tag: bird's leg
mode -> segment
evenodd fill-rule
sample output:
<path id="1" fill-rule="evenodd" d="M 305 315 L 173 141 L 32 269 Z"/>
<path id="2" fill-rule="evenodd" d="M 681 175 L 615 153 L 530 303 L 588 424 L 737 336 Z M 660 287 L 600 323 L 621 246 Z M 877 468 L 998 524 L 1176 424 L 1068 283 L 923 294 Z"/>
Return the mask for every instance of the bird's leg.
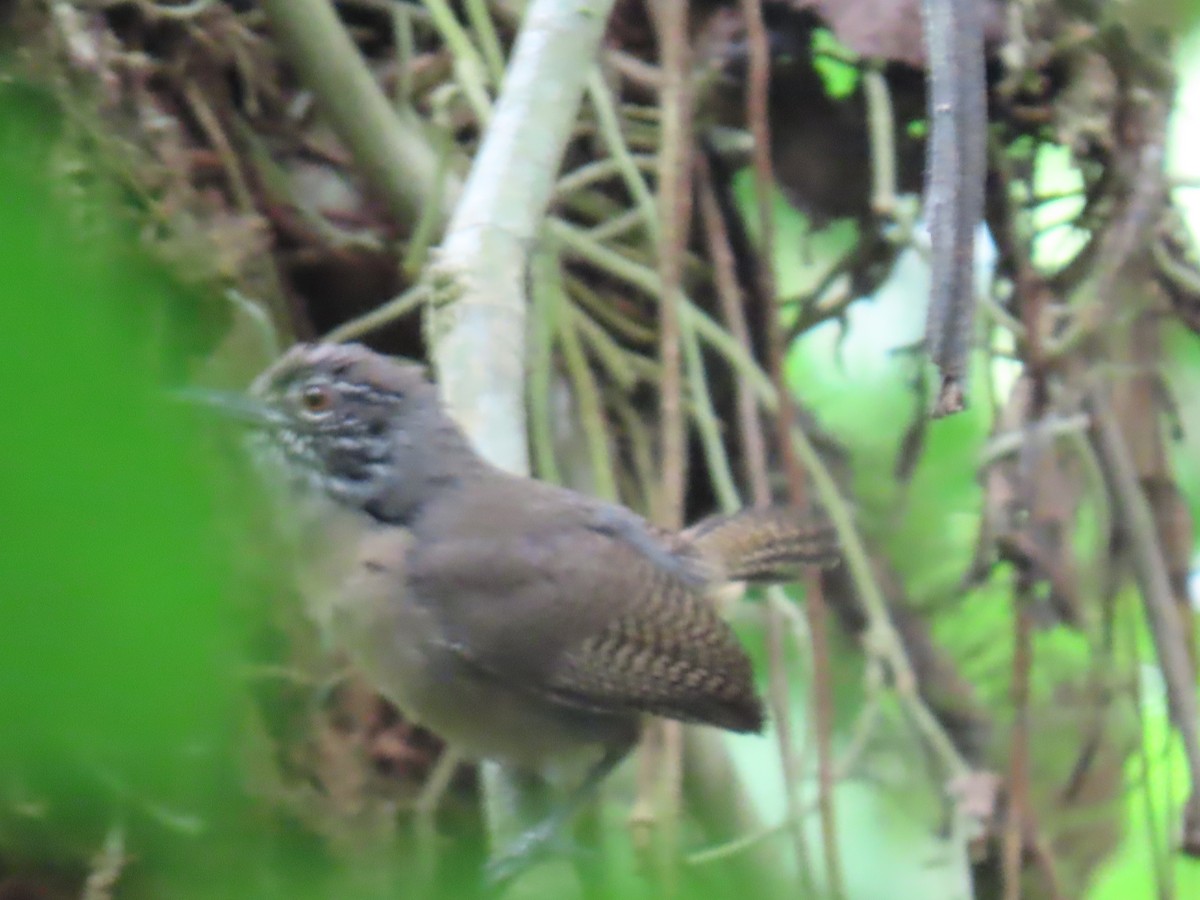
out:
<path id="1" fill-rule="evenodd" d="M 436 841 L 436 813 L 461 760 L 461 755 L 448 748 L 438 758 L 414 805 L 414 824 L 422 887 L 427 889 L 433 885 L 438 859 L 438 849 Z"/>
<path id="2" fill-rule="evenodd" d="M 514 879 L 537 861 L 552 845 L 580 808 L 593 798 L 599 786 L 628 753 L 630 746 L 622 744 L 618 746 L 607 748 L 602 758 L 589 769 L 582 782 L 542 820 L 524 832 L 501 852 L 493 856 L 487 865 L 485 876 L 488 889 L 498 894 Z"/>

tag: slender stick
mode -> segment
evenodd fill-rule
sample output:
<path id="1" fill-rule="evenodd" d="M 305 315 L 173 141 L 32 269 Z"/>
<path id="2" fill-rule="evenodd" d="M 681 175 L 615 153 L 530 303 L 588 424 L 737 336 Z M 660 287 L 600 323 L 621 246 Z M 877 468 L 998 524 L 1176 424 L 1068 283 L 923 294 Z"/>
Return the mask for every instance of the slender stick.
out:
<path id="1" fill-rule="evenodd" d="M 801 885 L 801 894 L 812 894 L 811 866 L 799 793 L 804 775 L 794 745 L 788 689 L 789 679 L 784 657 L 782 604 L 789 602 L 778 588 L 770 588 L 768 594 L 766 627 L 768 648 L 770 693 L 779 744 L 781 768 L 786 786 L 786 819 Z M 710 257 L 713 262 L 715 283 L 728 329 L 749 355 L 750 337 L 737 280 L 734 255 L 707 166 L 701 165 L 700 203 Z M 744 375 L 737 379 L 737 406 L 744 460 L 754 502 L 759 507 L 771 502 L 766 445 L 763 425 L 752 389 Z"/>
<path id="2" fill-rule="evenodd" d="M 736 273 L 736 261 L 708 167 L 701 159 L 700 203 L 709 256 L 713 264 L 715 286 L 728 330 L 749 355 L 750 351 L 750 334 Z M 744 374 L 737 379 L 736 404 L 746 477 L 756 504 L 765 505 L 770 499 L 766 441 L 753 391 Z"/>
<path id="3" fill-rule="evenodd" d="M 323 112 L 341 139 L 347 144 L 373 184 L 379 187 L 397 216 L 412 222 L 439 196 L 438 180 L 441 169 L 437 152 L 425 136 L 422 122 L 413 114 L 396 110 L 382 91 L 336 13 L 330 0 L 264 0 L 263 7 L 279 42 L 303 82 L 314 92 Z M 447 205 L 438 207 L 439 225 L 444 225 L 448 217 L 448 205 L 455 201 L 461 186 L 452 175 L 442 174 L 446 181 L 439 194 Z"/>
<path id="4" fill-rule="evenodd" d="M 1110 481 L 1113 499 L 1130 541 L 1134 565 L 1165 683 L 1172 720 L 1180 732 L 1191 788 L 1184 810 L 1183 842 L 1185 846 L 1200 848 L 1200 720 L 1192 666 L 1185 643 L 1187 633 L 1174 602 L 1170 579 L 1150 507 L 1139 483 L 1135 463 L 1101 387 L 1095 386 L 1087 397 L 1088 408 L 1093 418 L 1096 445 Z"/>
<path id="5" fill-rule="evenodd" d="M 391 301 L 357 318 L 338 326 L 327 333 L 322 340 L 333 342 L 353 340 L 404 316 L 417 311 L 428 296 L 428 286 L 419 282 Z"/>
<path id="6" fill-rule="evenodd" d="M 983 44 L 983 20 L 980 0 L 923 0 L 924 31 L 929 52 L 930 88 L 926 212 L 932 247 L 932 283 L 926 335 L 928 353 L 941 372 L 941 382 L 933 415 L 944 415 L 964 409 L 971 347 L 974 333 L 974 232 L 982 217 L 986 171 L 987 106 Z"/>
<path id="7" fill-rule="evenodd" d="M 658 266 L 662 291 L 659 307 L 659 323 L 661 487 L 653 517 L 664 527 L 679 528 L 683 523 L 687 475 L 687 437 L 683 390 L 683 345 L 679 309 L 682 302 L 681 286 L 690 210 L 691 97 L 689 87 L 688 0 L 663 0 L 653 6 L 664 77 L 660 100 L 662 131 L 658 157 Z M 679 823 L 681 812 L 682 732 L 680 723 L 664 721 L 655 725 L 663 730 L 659 753 L 645 752 L 642 757 L 640 793 L 654 795 L 656 867 L 661 887 L 670 896 L 678 891 Z"/>
<path id="8" fill-rule="evenodd" d="M 452 53 L 454 75 L 481 128 L 485 127 L 490 120 L 491 110 L 486 85 L 488 76 L 487 67 L 482 56 L 471 40 L 466 28 L 462 25 L 446 0 L 424 0 L 425 7 L 429 12 L 446 45 Z"/>
<path id="9" fill-rule="evenodd" d="M 770 67 L 769 41 L 760 3 L 755 0 L 741 0 L 746 23 L 750 60 L 747 112 L 754 139 L 755 188 L 760 219 L 760 251 L 759 280 L 760 300 L 767 309 L 769 372 L 779 394 L 778 430 L 791 498 L 794 504 L 804 506 L 807 492 L 804 473 L 796 458 L 791 439 L 794 428 L 794 410 L 783 378 L 784 337 L 778 312 L 774 274 L 774 182 L 769 113 Z M 815 716 L 819 791 L 818 800 L 828 892 L 834 900 L 845 896 L 841 866 L 834 799 L 834 763 L 832 747 L 833 711 L 832 682 L 828 641 L 828 614 L 819 577 L 810 566 L 805 578 L 805 609 L 809 619 L 814 677 L 811 686 L 811 698 Z"/>
<path id="10" fill-rule="evenodd" d="M 579 315 L 560 315 L 559 324 L 559 340 L 565 364 L 573 385 L 592 469 L 592 477 L 595 494 L 612 502 L 618 499 L 607 429 L 599 390 L 592 371 L 585 356 L 580 338 Z"/>
<path id="11" fill-rule="evenodd" d="M 467 0 L 466 4 L 468 17 L 479 41 L 492 83 L 498 88 L 502 82 L 504 70 L 504 60 L 503 51 L 486 0 Z"/>
<path id="12" fill-rule="evenodd" d="M 540 479 L 559 485 L 564 483 L 557 457 L 552 423 L 553 385 L 553 352 L 559 321 L 568 306 L 557 247 L 549 241 L 536 251 L 531 262 L 531 287 L 534 316 L 531 331 L 533 345 L 531 349 L 527 391 L 530 420 L 530 438 L 535 472 Z"/>
<path id="13" fill-rule="evenodd" d="M 1029 680 L 1033 663 L 1032 622 L 1027 605 L 1030 600 L 1028 585 L 1018 584 L 1015 590 L 1017 596 L 1014 613 L 1014 637 L 1015 649 L 1012 664 L 1011 701 L 1015 715 L 1010 738 L 1010 757 L 1007 777 L 1009 802 L 1002 843 L 1002 879 L 1004 900 L 1020 900 L 1021 892 L 1022 859 L 1025 842 L 1026 823 L 1029 815 Z"/>
<path id="14" fill-rule="evenodd" d="M 687 84 L 687 0 L 665 0 L 657 6 L 659 13 L 658 31 L 664 79 L 661 95 L 663 132 L 659 156 L 659 270 L 662 293 L 660 307 L 660 421 L 663 459 L 662 490 L 657 518 L 665 527 L 682 526 L 686 477 L 686 437 L 682 399 L 682 346 L 680 338 L 679 307 L 683 257 L 690 214 L 690 132 L 690 97 Z"/>
<path id="15" fill-rule="evenodd" d="M 870 146 L 872 183 L 871 200 L 872 211 L 877 215 L 890 216 L 895 213 L 897 193 L 894 114 L 888 85 L 880 63 L 874 62 L 863 73 L 863 90 L 867 108 L 868 134 Z"/>

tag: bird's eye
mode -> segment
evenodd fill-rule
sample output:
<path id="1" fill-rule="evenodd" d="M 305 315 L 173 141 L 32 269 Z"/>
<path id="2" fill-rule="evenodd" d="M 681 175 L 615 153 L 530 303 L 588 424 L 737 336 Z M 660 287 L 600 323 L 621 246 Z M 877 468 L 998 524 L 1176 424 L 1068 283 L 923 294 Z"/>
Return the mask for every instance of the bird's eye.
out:
<path id="1" fill-rule="evenodd" d="M 307 412 L 315 414 L 327 412 L 333 407 L 335 398 L 333 389 L 326 385 L 308 385 L 302 392 L 300 398 L 303 407 Z"/>

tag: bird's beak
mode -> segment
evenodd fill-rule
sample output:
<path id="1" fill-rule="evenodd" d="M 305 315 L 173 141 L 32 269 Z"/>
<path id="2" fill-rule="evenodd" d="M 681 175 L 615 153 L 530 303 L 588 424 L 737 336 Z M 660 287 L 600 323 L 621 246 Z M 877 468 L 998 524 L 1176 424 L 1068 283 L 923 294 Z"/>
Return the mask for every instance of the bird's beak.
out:
<path id="1" fill-rule="evenodd" d="M 186 387 L 173 390 L 170 395 L 178 400 L 210 410 L 226 418 L 252 428 L 268 428 L 278 424 L 278 413 L 268 405 L 246 394 L 207 388 L 193 387 Z"/>

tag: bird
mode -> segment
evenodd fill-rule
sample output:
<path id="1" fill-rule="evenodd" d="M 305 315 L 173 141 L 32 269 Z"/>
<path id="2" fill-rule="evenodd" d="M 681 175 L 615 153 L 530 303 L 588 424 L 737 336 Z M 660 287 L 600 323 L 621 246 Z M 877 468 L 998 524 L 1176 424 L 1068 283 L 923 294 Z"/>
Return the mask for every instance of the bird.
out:
<path id="1" fill-rule="evenodd" d="M 529 834 L 525 849 L 549 839 L 635 745 L 646 715 L 747 733 L 761 732 L 766 718 L 749 656 L 712 601 L 715 591 L 731 582 L 765 583 L 793 579 L 804 564 L 837 561 L 836 536 L 822 517 L 779 506 L 711 516 L 678 532 L 657 527 L 629 508 L 501 469 L 481 456 L 446 409 L 424 366 L 352 344 L 297 344 L 260 375 L 243 395 L 197 389 L 191 395 L 247 425 L 249 451 L 286 511 L 282 517 L 299 540 L 300 588 L 311 616 L 373 686 L 411 720 L 432 730 L 465 759 L 494 760 L 528 772 L 554 762 L 581 760 L 589 773 L 567 803 Z"/>

